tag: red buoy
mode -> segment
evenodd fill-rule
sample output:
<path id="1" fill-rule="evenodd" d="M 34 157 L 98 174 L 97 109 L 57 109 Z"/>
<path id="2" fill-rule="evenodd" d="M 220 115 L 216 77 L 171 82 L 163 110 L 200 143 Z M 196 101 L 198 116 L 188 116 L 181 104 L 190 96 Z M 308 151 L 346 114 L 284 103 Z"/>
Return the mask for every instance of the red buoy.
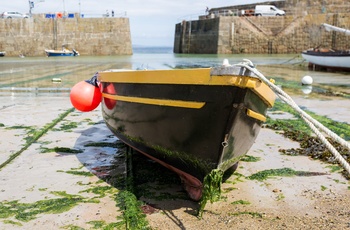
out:
<path id="1" fill-rule="evenodd" d="M 94 110 L 100 103 L 102 99 L 102 95 L 99 88 L 90 83 L 86 81 L 82 81 L 78 83 L 71 89 L 70 95 L 70 99 L 72 104 L 76 109 L 81 111 L 84 112 L 88 112 Z"/>
<path id="2" fill-rule="evenodd" d="M 104 103 L 109 110 L 112 110 L 115 106 L 116 104 L 116 100 L 105 97 L 103 99 Z M 103 88 L 103 93 L 112 94 L 110 95 L 115 95 L 116 93 L 114 86 L 111 82 L 107 87 Z"/>

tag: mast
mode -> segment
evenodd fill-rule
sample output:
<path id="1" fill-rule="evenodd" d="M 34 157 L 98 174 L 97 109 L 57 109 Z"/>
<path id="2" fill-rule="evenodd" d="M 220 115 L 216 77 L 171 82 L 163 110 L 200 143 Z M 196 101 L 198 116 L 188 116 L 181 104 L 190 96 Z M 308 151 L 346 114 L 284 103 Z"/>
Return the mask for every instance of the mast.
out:
<path id="1" fill-rule="evenodd" d="M 65 5 L 65 1 L 63 0 L 63 15 L 66 15 Z"/>
<path id="2" fill-rule="evenodd" d="M 347 35 L 350 35 L 350 30 L 345 29 L 334 26 L 324 23 L 321 25 L 324 26 L 327 31 L 334 31 L 343 33 Z"/>

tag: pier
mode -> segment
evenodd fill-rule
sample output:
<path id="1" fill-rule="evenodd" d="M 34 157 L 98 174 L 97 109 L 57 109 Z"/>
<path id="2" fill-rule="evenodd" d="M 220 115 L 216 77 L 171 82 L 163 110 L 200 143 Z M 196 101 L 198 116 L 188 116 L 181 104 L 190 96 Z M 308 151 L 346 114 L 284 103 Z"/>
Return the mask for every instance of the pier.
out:
<path id="1" fill-rule="evenodd" d="M 44 14 L 34 14 L 31 18 L 21 19 L 0 19 L 0 51 L 5 51 L 7 56 L 16 56 L 20 55 L 27 56 L 45 56 L 44 49 L 60 49 L 64 45 L 67 47 L 76 49 L 82 55 L 128 55 L 132 54 L 132 49 L 129 18 L 125 17 L 110 17 L 88 18 L 80 17 L 79 14 L 72 14 L 71 17 L 49 17 Z"/>
<path id="2" fill-rule="evenodd" d="M 241 10 L 254 8 L 256 4 L 222 7 L 209 10 L 208 14 L 199 16 L 197 20 L 184 20 L 176 25 L 174 43 L 174 53 L 180 53 L 205 54 L 237 54 L 241 53 L 252 54 L 276 54 L 299 53 L 303 50 L 319 46 L 337 49 L 349 49 L 350 44 L 345 34 L 328 32 L 321 28 L 321 23 L 326 23 L 343 28 L 350 28 L 350 2 L 343 0 L 331 0 L 309 2 L 299 1 L 288 0 L 284 1 L 272 1 L 258 4 L 268 4 L 275 5 L 286 12 L 286 16 L 272 16 L 266 17 L 262 16 L 246 16 L 240 14 Z"/>

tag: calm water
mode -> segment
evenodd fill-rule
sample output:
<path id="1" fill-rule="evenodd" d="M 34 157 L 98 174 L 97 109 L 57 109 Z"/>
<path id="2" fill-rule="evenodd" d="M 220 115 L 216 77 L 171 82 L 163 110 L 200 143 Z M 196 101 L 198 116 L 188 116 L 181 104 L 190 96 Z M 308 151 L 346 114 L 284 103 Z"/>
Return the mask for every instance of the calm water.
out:
<path id="1" fill-rule="evenodd" d="M 338 88 L 342 91 L 349 91 L 350 85 L 350 73 L 329 73 L 325 72 L 309 71 L 300 55 L 204 55 L 180 54 L 174 54 L 171 47 L 157 48 L 139 48 L 134 48 L 134 54 L 127 56 L 90 56 L 68 57 L 27 57 L 23 58 L 15 57 L 0 57 L 0 91 L 1 95 L 16 92 L 44 92 L 51 93 L 68 91 L 77 82 L 91 78 L 96 72 L 109 69 L 121 69 L 119 68 L 134 69 L 142 68 L 151 69 L 160 69 L 208 67 L 221 65 L 224 59 L 228 59 L 231 64 L 237 63 L 245 59 L 251 60 L 264 75 L 268 77 L 284 78 L 288 80 L 299 81 L 303 76 L 308 75 L 313 77 L 315 84 L 319 84 Z"/>

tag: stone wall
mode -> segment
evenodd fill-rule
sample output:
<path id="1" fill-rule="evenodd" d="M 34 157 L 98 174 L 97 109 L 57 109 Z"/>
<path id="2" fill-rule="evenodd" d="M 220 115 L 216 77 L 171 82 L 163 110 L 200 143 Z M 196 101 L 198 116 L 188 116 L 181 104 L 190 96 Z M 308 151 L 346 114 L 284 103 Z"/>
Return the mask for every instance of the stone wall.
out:
<path id="1" fill-rule="evenodd" d="M 207 19 L 209 20 L 188 21 L 184 21 L 181 23 L 176 25 L 175 39 L 174 48 L 174 53 L 218 53 L 218 46 L 212 44 L 217 44 L 219 38 L 218 34 L 220 30 L 219 25 L 219 20 L 213 19 Z"/>
<path id="2" fill-rule="evenodd" d="M 44 15 L 36 15 L 32 18 L 26 19 L 0 19 L 0 51 L 6 51 L 6 56 L 16 56 L 20 54 L 27 56 L 41 56 L 45 55 L 44 49 L 61 49 L 62 45 L 66 45 L 70 48 L 74 48 L 82 55 L 117 55 L 132 54 L 132 47 L 129 20 L 128 18 L 81 18 L 77 17 L 73 18 L 45 18 Z"/>
<path id="3" fill-rule="evenodd" d="M 283 17 L 242 17 L 225 14 L 201 16 L 198 20 L 183 22 L 176 25 L 174 48 L 174 53 L 197 53 L 220 54 L 254 53 L 271 54 L 299 53 L 303 50 L 314 47 L 321 47 L 337 49 L 350 49 L 350 37 L 338 32 L 327 32 L 321 25 L 323 22 L 343 28 L 350 29 L 350 2 L 343 0 L 315 0 L 311 1 L 285 0 L 284 5 L 287 15 Z M 225 8 L 220 8 L 221 12 Z"/>
<path id="4" fill-rule="evenodd" d="M 327 32 L 320 24 L 326 23 L 340 27 L 350 29 L 350 13 L 342 13 L 338 14 L 326 13 L 324 14 L 309 14 L 301 16 L 296 15 L 281 17 L 238 17 L 222 16 L 214 18 L 194 21 L 184 22 L 177 24 L 175 35 L 174 53 L 206 53 L 210 54 L 253 53 L 266 53 L 275 54 L 298 53 L 306 49 L 317 46 L 336 49 L 350 49 L 350 36 L 335 32 Z M 178 48 L 179 40 L 181 40 L 181 49 Z"/>
<path id="5" fill-rule="evenodd" d="M 294 15 L 308 13 L 308 14 L 331 13 L 345 13 L 349 12 L 350 8 L 350 4 L 348 0 L 281 0 L 277 1 L 268 1 L 260 2 L 252 4 L 243 4 L 230 6 L 226 6 L 215 8 L 211 8 L 209 11 L 210 15 L 212 13 L 216 15 L 219 14 L 224 14 L 230 11 L 233 13 L 235 13 L 241 10 L 254 9 L 256 5 L 275 5 L 276 7 L 285 11 L 287 15 Z"/>

